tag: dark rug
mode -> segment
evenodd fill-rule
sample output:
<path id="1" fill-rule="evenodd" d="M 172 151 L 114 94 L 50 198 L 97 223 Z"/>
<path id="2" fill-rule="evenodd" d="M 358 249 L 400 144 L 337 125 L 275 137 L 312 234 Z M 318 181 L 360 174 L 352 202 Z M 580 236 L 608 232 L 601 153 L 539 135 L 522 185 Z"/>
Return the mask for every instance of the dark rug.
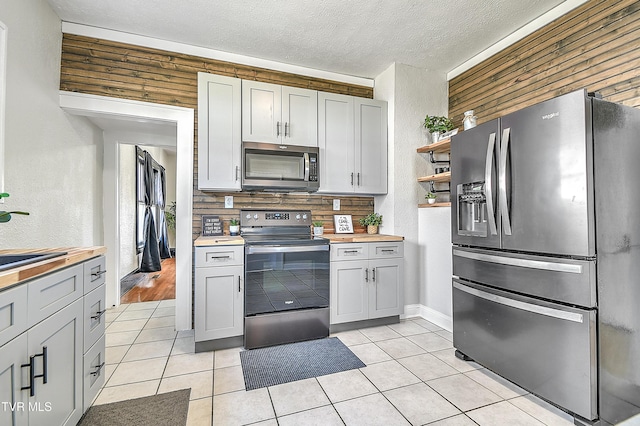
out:
<path id="1" fill-rule="evenodd" d="M 179 426 L 186 425 L 189 404 L 190 388 L 182 390 L 108 404 L 92 406 L 84 415 L 77 426 Z"/>
<path id="2" fill-rule="evenodd" d="M 274 385 L 365 367 L 366 365 L 337 338 L 328 338 L 242 351 L 240 355 L 246 391 Z"/>

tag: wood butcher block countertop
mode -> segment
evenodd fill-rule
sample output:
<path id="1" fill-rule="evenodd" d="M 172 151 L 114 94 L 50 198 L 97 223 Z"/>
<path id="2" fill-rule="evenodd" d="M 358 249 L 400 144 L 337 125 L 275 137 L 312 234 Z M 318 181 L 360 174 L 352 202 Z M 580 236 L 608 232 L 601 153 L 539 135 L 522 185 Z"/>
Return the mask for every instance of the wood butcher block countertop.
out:
<path id="1" fill-rule="evenodd" d="M 41 249 L 8 249 L 0 250 L 0 255 L 15 254 L 44 253 L 65 252 L 68 254 L 1 271 L 0 272 L 0 291 L 5 288 L 12 286 L 22 281 L 34 278 L 40 275 L 82 262 L 106 253 L 106 248 L 100 246 L 82 248 L 78 247 L 64 247 Z"/>
<path id="2" fill-rule="evenodd" d="M 210 236 L 206 237 L 200 236 L 194 242 L 194 246 L 198 247 L 201 246 L 231 245 L 244 245 L 244 239 L 239 236 Z"/>
<path id="3" fill-rule="evenodd" d="M 400 236 L 380 234 L 374 234 L 359 233 L 355 234 L 327 234 L 321 235 L 330 240 L 331 243 L 352 243 L 375 242 L 380 242 L 403 241 L 404 237 Z"/>

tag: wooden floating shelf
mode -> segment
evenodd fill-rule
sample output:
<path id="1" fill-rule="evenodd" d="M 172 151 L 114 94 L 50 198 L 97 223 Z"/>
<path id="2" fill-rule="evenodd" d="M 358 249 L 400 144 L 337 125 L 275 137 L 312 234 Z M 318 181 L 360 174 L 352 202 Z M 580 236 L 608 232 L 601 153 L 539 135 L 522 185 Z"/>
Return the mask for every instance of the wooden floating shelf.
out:
<path id="1" fill-rule="evenodd" d="M 448 139 L 441 140 L 437 142 L 417 148 L 417 153 L 427 153 L 431 152 L 436 153 L 448 153 L 450 150 L 451 138 L 446 138 Z"/>
<path id="2" fill-rule="evenodd" d="M 435 183 L 439 183 L 450 182 L 451 178 L 451 172 L 449 171 L 447 172 L 441 173 L 427 176 L 421 177 L 418 178 L 418 182 L 427 182 L 431 181 Z"/>
<path id="3" fill-rule="evenodd" d="M 437 202 L 433 204 L 423 203 L 425 204 L 420 204 L 419 203 L 418 208 L 423 208 L 442 207 L 450 207 L 452 203 L 448 202 Z"/>

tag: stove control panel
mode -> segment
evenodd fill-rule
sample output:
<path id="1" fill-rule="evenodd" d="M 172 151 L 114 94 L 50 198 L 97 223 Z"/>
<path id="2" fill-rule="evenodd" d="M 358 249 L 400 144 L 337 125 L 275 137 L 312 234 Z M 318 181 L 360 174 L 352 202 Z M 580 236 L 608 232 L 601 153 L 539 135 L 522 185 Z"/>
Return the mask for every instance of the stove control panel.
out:
<path id="1" fill-rule="evenodd" d="M 266 227 L 289 226 L 311 226 L 311 211 L 285 211 L 243 210 L 241 213 L 241 227 Z"/>

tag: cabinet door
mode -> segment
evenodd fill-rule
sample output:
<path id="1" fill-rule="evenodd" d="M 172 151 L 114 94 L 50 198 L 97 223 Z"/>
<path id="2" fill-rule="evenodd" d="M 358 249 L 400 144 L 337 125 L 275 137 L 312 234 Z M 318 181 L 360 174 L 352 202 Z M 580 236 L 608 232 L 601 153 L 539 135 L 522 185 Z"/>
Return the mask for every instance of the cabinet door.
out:
<path id="1" fill-rule="evenodd" d="M 354 124 L 354 98 L 350 96 L 318 92 L 318 140 L 320 155 L 320 183 L 319 192 L 347 193 L 354 192 L 356 178 L 355 173 Z"/>
<path id="2" fill-rule="evenodd" d="M 29 425 L 76 425 L 83 413 L 83 388 L 82 380 L 83 358 L 82 328 L 83 301 L 79 299 L 48 318 L 28 331 L 28 351 L 30 356 L 44 353 L 42 348 L 46 347 L 46 357 L 38 355 L 35 359 L 35 375 L 46 374 L 46 384 L 44 382 L 45 377 L 37 377 L 34 381 L 34 396 L 29 398 L 30 407 L 29 418 Z"/>
<path id="3" fill-rule="evenodd" d="M 29 358 L 27 350 L 27 334 L 23 333 L 0 348 L 0 424 L 15 426 L 28 424 L 28 412 L 29 394 L 28 390 L 21 390 L 21 387 L 28 386 L 28 370 L 20 368 L 22 364 L 28 364 Z M 24 377 L 27 382 L 22 382 Z"/>
<path id="4" fill-rule="evenodd" d="M 364 320 L 368 318 L 368 291 L 367 287 L 371 284 L 368 268 L 368 261 L 350 261 L 332 262 L 330 267 L 331 275 L 331 282 L 330 324 L 335 324 L 354 321 Z"/>
<path id="5" fill-rule="evenodd" d="M 284 125 L 281 118 L 281 86 L 272 84 L 246 80 L 242 80 L 242 140 L 248 142 L 281 143 L 281 136 L 284 132 Z"/>
<path id="6" fill-rule="evenodd" d="M 241 80 L 236 78 L 215 75 L 204 73 L 198 73 L 198 140 L 197 147 L 198 169 L 198 189 L 239 191 L 241 187 Z"/>
<path id="7" fill-rule="evenodd" d="M 318 136 L 317 127 L 318 114 L 317 91 L 305 89 L 282 86 L 282 120 L 284 123 L 282 130 L 283 137 L 282 143 L 288 145 L 294 145 L 316 147 L 318 146 Z"/>
<path id="8" fill-rule="evenodd" d="M 403 314 L 403 271 L 404 259 L 400 258 L 395 259 L 371 260 L 369 264 L 372 285 L 369 288 L 369 318 L 376 318 Z"/>
<path id="9" fill-rule="evenodd" d="M 367 194 L 387 194 L 387 102 L 360 98 L 355 98 L 355 135 L 356 183 L 355 192 Z"/>
<path id="10" fill-rule="evenodd" d="M 244 303 L 244 291 L 243 266 L 227 266 L 225 267 L 218 267 L 196 268 L 195 277 L 196 281 L 195 296 L 195 341 L 203 341 L 243 335 Z"/>

